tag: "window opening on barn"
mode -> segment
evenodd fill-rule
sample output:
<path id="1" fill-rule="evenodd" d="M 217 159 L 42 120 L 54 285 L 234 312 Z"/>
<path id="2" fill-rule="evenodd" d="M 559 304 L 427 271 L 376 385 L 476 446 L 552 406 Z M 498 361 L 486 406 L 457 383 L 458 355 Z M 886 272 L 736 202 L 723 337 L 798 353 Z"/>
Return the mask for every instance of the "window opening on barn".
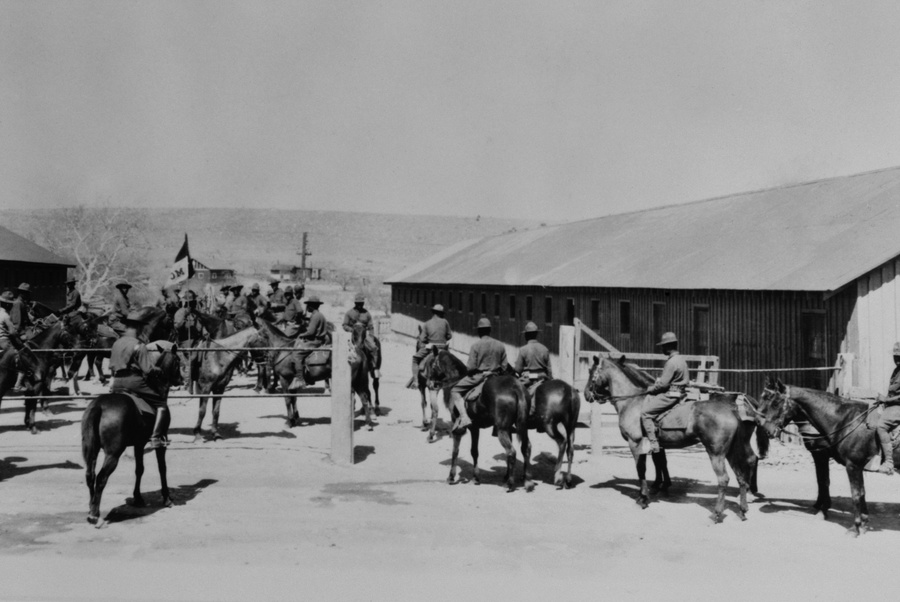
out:
<path id="1" fill-rule="evenodd" d="M 430 305 L 433 306 L 436 304 L 436 300 L 435 291 L 431 289 L 430 294 Z"/>
<path id="2" fill-rule="evenodd" d="M 482 292 L 481 297 L 481 313 L 483 316 L 487 316 L 488 314 L 487 298 L 487 294 Z"/>
<path id="3" fill-rule="evenodd" d="M 415 292 L 415 303 L 416 305 L 420 305 L 421 303 L 420 294 L 420 290 L 417 289 Z"/>
<path id="4" fill-rule="evenodd" d="M 509 295 L 509 320 L 516 320 L 516 295 Z"/>
<path id="5" fill-rule="evenodd" d="M 472 314 L 474 313 L 474 293 L 470 292 L 469 295 L 468 303 L 469 313 Z"/>
<path id="6" fill-rule="evenodd" d="M 653 331 L 653 339 L 655 343 L 661 340 L 662 334 L 667 331 L 666 310 L 666 303 L 653 303 L 652 309 Z"/>
<path id="7" fill-rule="evenodd" d="M 453 308 L 453 294 L 452 292 L 448 292 L 447 299 L 447 311 L 451 311 Z"/>
<path id="8" fill-rule="evenodd" d="M 494 314 L 495 318 L 499 319 L 500 317 L 500 295 L 495 293 L 494 298 Z"/>
<path id="9" fill-rule="evenodd" d="M 694 353 L 698 355 L 708 355 L 710 346 L 709 339 L 710 332 L 709 323 L 709 306 L 693 306 L 693 347 Z"/>
<path id="10" fill-rule="evenodd" d="M 818 310 L 807 310 L 801 312 L 800 321 L 800 327 L 802 362 L 802 367 L 826 367 L 826 324 L 824 311 Z M 815 372 L 809 371 L 802 374 L 802 386 L 823 390 L 827 388 L 830 373 L 823 371 Z"/>
<path id="11" fill-rule="evenodd" d="M 463 311 L 466 306 L 464 305 L 463 304 L 463 292 L 459 290 L 459 311 Z"/>
<path id="12" fill-rule="evenodd" d="M 620 300 L 619 305 L 619 319 L 620 327 L 619 331 L 621 335 L 631 335 L 631 306 L 630 301 L 624 300 Z"/>
<path id="13" fill-rule="evenodd" d="M 567 298 L 566 307 L 566 325 L 574 325 L 575 313 L 575 303 L 574 298 Z"/>
<path id="14" fill-rule="evenodd" d="M 550 324 L 553 322 L 552 297 L 545 297 L 545 304 L 544 321 L 546 324 Z"/>
<path id="15" fill-rule="evenodd" d="M 594 330 L 600 330 L 600 301 L 597 299 L 592 299 L 591 302 L 590 327 Z"/>
<path id="16" fill-rule="evenodd" d="M 527 295 L 525 301 L 526 301 L 525 310 L 525 321 L 533 321 L 533 298 L 531 295 Z"/>

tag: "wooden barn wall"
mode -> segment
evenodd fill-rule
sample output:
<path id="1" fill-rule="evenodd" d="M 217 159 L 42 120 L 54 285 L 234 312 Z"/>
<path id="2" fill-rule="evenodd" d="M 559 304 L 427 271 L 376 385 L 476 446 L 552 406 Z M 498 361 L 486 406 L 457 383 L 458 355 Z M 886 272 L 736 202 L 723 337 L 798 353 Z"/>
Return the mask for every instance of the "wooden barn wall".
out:
<path id="1" fill-rule="evenodd" d="M 487 288 L 459 285 L 423 285 L 393 284 L 392 310 L 424 321 L 429 318 L 432 305 L 438 302 L 446 307 L 446 316 L 454 330 L 472 334 L 478 319 L 484 313 L 492 320 L 494 337 L 514 345 L 522 344 L 521 332 L 527 320 L 525 313 L 527 297 L 532 296 L 533 320 L 542 331 L 541 338 L 553 352 L 557 353 L 559 325 L 570 323 L 566 305 L 572 300 L 574 315 L 622 352 L 654 352 L 660 331 L 675 331 L 681 342 L 680 349 L 687 354 L 704 352 L 694 342 L 694 322 L 698 312 L 707 311 L 709 329 L 707 354 L 719 356 L 722 369 L 822 367 L 834 365 L 838 352 L 849 350 L 848 326 L 856 301 L 855 291 L 848 289 L 826 300 L 823 294 L 814 292 L 627 289 L 508 287 L 498 286 Z M 765 376 L 760 374 L 723 374 L 719 380 L 725 387 L 757 395 L 761 392 Z M 782 375 L 785 382 L 825 389 L 829 372 L 809 373 L 796 372 Z M 630 332 L 622 333 L 620 304 L 625 300 L 630 306 Z M 551 298 L 550 321 L 545 321 L 545 300 Z M 658 323 L 654 325 L 654 304 L 659 304 Z M 494 307 L 494 295 L 499 295 L 499 317 Z M 481 294 L 486 298 L 487 312 L 482 312 Z M 510 297 L 514 297 L 515 313 L 510 315 Z M 475 307 L 469 312 L 468 300 L 471 293 Z M 584 349 L 593 349 L 586 343 Z"/>
<path id="2" fill-rule="evenodd" d="M 900 259 L 893 259 L 857 279 L 853 292 L 858 297 L 858 308 L 851 321 L 848 350 L 856 355 L 854 375 L 854 384 L 886 394 L 889 379 L 894 367 L 892 352 L 893 344 L 900 339 L 900 286 L 897 281 L 900 274 Z"/>
<path id="3" fill-rule="evenodd" d="M 30 284 L 32 292 L 32 300 L 42 303 L 54 309 L 59 309 L 65 305 L 67 266 L 44 264 L 39 264 L 20 262 L 0 261 L 0 292 L 8 289 L 14 291 L 21 283 L 26 282 Z"/>

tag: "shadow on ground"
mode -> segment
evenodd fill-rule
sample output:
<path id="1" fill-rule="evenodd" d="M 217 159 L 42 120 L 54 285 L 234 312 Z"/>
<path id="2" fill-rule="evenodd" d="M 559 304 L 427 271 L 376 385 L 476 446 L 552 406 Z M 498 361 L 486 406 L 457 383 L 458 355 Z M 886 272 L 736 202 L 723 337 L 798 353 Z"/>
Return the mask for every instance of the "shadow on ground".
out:
<path id="1" fill-rule="evenodd" d="M 131 505 L 133 498 L 128 498 L 125 504 L 112 509 L 105 518 L 106 523 L 118 523 L 151 515 L 165 508 L 162 504 L 162 498 L 160 490 L 152 492 L 141 492 L 147 505 L 143 507 L 135 507 Z M 218 482 L 214 479 L 202 479 L 195 484 L 178 486 L 170 489 L 170 494 L 175 507 L 185 505 L 192 500 L 204 489 Z"/>
<path id="2" fill-rule="evenodd" d="M 711 512 L 714 510 L 718 493 L 716 486 L 694 479 L 673 477 L 671 487 L 666 491 L 650 491 L 650 503 L 661 502 L 680 504 L 692 504 L 697 505 Z M 638 479 L 613 478 L 604 482 L 591 485 L 591 489 L 612 489 L 636 501 L 640 491 Z M 739 488 L 735 486 L 728 486 L 726 490 L 725 509 L 737 513 L 739 509 L 737 503 Z M 754 497 L 748 492 L 748 503 L 753 501 Z"/>
<path id="3" fill-rule="evenodd" d="M 71 461 L 59 463 L 29 466 L 20 466 L 18 465 L 28 461 L 26 457 L 11 456 L 0 460 L 0 481 L 4 481 L 16 477 L 25 475 L 39 470 L 56 469 L 82 469 L 82 466 Z"/>

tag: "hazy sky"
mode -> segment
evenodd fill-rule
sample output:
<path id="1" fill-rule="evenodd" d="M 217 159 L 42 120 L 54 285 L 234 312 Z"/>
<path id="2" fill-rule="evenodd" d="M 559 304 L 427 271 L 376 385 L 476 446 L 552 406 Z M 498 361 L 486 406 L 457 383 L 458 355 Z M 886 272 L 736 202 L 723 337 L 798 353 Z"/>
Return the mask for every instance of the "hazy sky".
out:
<path id="1" fill-rule="evenodd" d="M 900 164 L 900 14 L 899 2 L 671 1 L 381 1 L 113 2 L 0 0 L 0 208 L 100 202 L 163 206 L 240 206 L 468 215 L 484 214 L 567 221 Z"/>

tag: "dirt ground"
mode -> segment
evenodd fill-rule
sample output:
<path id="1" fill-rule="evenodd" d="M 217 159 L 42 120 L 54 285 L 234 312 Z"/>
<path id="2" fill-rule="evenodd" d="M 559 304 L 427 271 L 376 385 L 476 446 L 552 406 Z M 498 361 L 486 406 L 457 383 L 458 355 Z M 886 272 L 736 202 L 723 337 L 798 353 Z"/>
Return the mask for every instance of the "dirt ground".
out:
<path id="1" fill-rule="evenodd" d="M 590 454 L 590 429 L 582 424 L 576 436 L 575 488 L 559 491 L 551 484 L 555 444 L 545 435 L 532 435 L 537 489 L 507 493 L 501 484 L 504 469 L 499 442 L 484 431 L 481 443 L 484 484 L 447 485 L 451 439 L 426 444 L 417 393 L 403 389 L 412 348 L 404 341 L 386 341 L 381 416 L 374 431 L 355 431 L 356 465 L 344 468 L 330 463 L 329 398 L 301 400 L 303 426 L 285 430 L 283 401 L 276 399 L 225 400 L 222 412 L 224 440 L 193 445 L 191 431 L 197 416 L 197 401 L 175 401 L 168 463 L 175 508 L 161 508 L 155 458 L 148 453 L 144 487 L 149 507 L 138 510 L 127 505 L 133 485 L 133 457 L 123 457 L 105 492 L 101 508 L 104 525 L 97 529 L 86 522 L 88 500 L 80 449 L 81 400 L 54 403 L 52 416 L 40 417 L 41 434 L 31 435 L 22 428 L 22 402 L 5 401 L 0 416 L 0 600 L 429 600 L 514 598 L 627 599 L 655 594 L 668 600 L 749 599 L 840 599 L 883 591 L 894 582 L 886 561 L 900 545 L 900 479 L 866 475 L 873 530 L 857 540 L 843 534 L 851 522 L 848 480 L 840 465 L 832 468 L 835 511 L 827 523 L 808 512 L 816 493 L 812 462 L 802 449 L 776 444 L 760 470 L 760 488 L 767 497 L 753 501 L 746 523 L 735 516 L 736 481 L 732 478 L 725 522 L 714 526 L 707 518 L 716 492 L 707 454 L 695 448 L 669 454 L 674 488 L 642 511 L 634 502 L 637 475 L 611 416 L 603 416 L 603 454 Z M 461 456 L 465 474 L 472 474 L 467 436 Z"/>

